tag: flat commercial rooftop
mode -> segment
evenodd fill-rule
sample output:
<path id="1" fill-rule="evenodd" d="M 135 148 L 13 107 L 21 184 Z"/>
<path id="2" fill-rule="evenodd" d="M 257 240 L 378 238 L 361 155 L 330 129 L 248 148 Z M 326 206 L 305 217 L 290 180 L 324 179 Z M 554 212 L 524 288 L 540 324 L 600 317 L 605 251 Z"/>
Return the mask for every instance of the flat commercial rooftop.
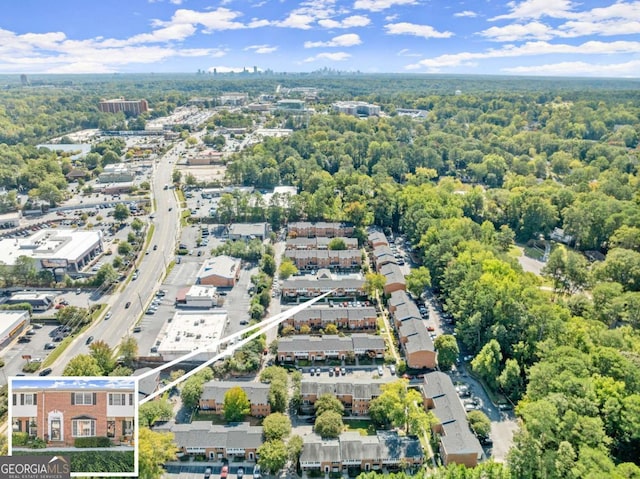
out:
<path id="1" fill-rule="evenodd" d="M 172 320 L 160 334 L 159 339 L 158 353 L 166 360 L 172 360 L 198 349 L 203 349 L 203 353 L 192 359 L 204 361 L 214 356 L 219 348 L 215 343 L 221 338 L 227 319 L 228 314 L 226 310 L 213 310 L 211 311 L 177 311 Z"/>

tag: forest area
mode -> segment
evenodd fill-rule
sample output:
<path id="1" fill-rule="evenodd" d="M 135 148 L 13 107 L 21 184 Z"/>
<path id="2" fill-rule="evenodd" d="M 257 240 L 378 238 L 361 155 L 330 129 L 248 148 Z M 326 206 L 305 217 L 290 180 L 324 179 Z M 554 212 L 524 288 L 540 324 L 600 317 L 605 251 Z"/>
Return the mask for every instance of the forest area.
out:
<path id="1" fill-rule="evenodd" d="M 127 121 L 122 116 L 99 113 L 96 104 L 104 96 L 147 98 L 155 116 L 161 116 L 195 96 L 214 96 L 222 91 L 273 92 L 276 85 L 321 87 L 317 109 L 329 113 L 312 115 L 307 125 L 280 139 L 270 138 L 233 155 L 227 164 L 227 182 L 264 188 L 280 185 L 296 186 L 299 192 L 285 207 L 276 194 L 269 205 L 244 194 L 223 195 L 218 212 L 220 222 L 268 220 L 275 229 L 293 220 L 334 220 L 354 222 L 363 237 L 365 227 L 373 224 L 406 234 L 431 277 L 431 286 L 454 319 L 458 341 L 474 356 L 473 371 L 516 404 L 521 426 L 505 465 L 486 463 L 471 471 L 452 467 L 438 471 L 438 478 L 495 477 L 529 478 L 640 477 L 640 190 L 639 177 L 640 106 L 637 81 L 403 76 L 391 81 L 384 76 L 201 78 L 191 76 L 96 78 L 74 78 L 72 86 L 61 82 L 48 88 L 23 88 L 11 84 L 0 93 L 0 185 L 10 191 L 34 191 L 51 182 L 60 192 L 66 188 L 65 171 L 78 165 L 34 146 L 37 142 L 83 128 L 104 128 Z M 524 271 L 515 257 L 515 245 L 527 246 L 549 236 L 558 227 L 570 238 L 567 245 L 554 244 L 541 277 Z M 337 99 L 358 99 L 381 105 L 384 116 L 371 118 L 331 114 L 329 104 Z M 90 171 L 100 167 L 109 147 L 88 155 Z M 426 118 L 415 119 L 397 114 L 398 107 L 427 110 Z M 590 261 L 584 252 L 604 254 L 602 261 Z"/>

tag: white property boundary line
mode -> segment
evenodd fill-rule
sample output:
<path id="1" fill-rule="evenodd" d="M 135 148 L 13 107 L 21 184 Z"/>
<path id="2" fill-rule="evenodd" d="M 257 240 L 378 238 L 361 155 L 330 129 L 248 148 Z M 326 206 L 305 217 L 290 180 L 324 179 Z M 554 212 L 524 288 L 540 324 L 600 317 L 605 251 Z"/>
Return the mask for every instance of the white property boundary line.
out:
<path id="1" fill-rule="evenodd" d="M 294 315 L 312 305 L 318 301 L 330 295 L 334 291 L 330 291 L 313 299 L 292 308 L 260 323 L 250 326 L 219 340 L 214 342 L 208 347 L 201 347 L 181 357 L 171 361 L 136 377 L 138 381 L 144 378 L 155 374 L 167 368 L 184 361 L 198 354 L 216 349 L 219 344 L 228 342 L 242 336 L 248 332 L 255 330 L 252 334 L 233 345 L 223 352 L 219 353 L 187 373 L 144 398 L 139 401 L 139 404 L 143 404 L 171 389 L 178 384 L 222 358 L 231 354 L 236 350 L 275 326 L 280 324 Z"/>

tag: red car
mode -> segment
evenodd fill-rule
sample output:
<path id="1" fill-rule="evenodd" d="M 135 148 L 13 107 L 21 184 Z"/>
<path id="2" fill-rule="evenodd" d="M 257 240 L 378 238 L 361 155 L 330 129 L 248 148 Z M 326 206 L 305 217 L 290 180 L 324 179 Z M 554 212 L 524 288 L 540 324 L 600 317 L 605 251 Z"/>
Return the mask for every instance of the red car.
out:
<path id="1" fill-rule="evenodd" d="M 431 332 L 434 331 L 435 331 L 435 330 L 434 326 L 430 325 L 428 325 L 427 328 L 427 330 Z"/>

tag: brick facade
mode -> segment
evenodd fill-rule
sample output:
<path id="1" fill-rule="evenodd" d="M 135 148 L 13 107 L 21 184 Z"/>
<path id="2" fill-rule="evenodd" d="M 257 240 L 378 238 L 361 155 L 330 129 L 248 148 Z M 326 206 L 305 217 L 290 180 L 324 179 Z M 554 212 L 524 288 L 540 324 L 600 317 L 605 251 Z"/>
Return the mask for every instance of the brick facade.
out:
<path id="1" fill-rule="evenodd" d="M 133 389 L 113 390 L 109 391 L 85 389 L 81 390 L 60 390 L 54 389 L 38 390 L 31 389 L 17 389 L 12 392 L 12 423 L 14 431 L 28 432 L 32 436 L 36 436 L 46 441 L 49 445 L 64 446 L 73 446 L 76 438 L 97 436 L 108 437 L 116 442 L 124 440 L 128 441 L 133 438 L 135 422 L 135 404 L 137 400 Z"/>

